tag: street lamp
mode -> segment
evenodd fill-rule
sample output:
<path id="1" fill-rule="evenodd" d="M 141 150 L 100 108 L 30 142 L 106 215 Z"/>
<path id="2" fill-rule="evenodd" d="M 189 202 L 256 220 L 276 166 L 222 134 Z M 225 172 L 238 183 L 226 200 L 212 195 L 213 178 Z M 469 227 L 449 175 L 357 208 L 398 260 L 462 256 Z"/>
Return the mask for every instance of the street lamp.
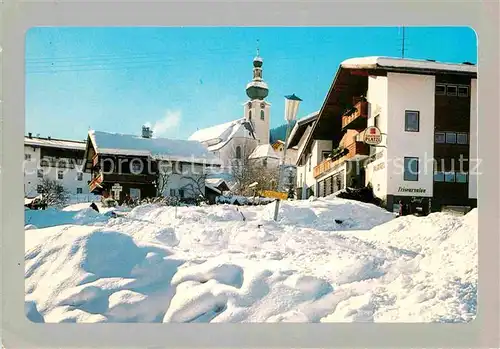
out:
<path id="1" fill-rule="evenodd" d="M 287 125 L 285 143 L 283 155 L 280 166 L 279 171 L 279 177 L 278 190 L 283 192 L 283 179 L 282 181 L 283 173 L 283 168 L 285 164 L 288 145 L 288 140 L 290 132 L 290 127 L 292 122 L 296 120 L 300 103 L 302 100 L 294 94 L 285 96 L 285 120 L 287 121 Z M 274 220 L 277 221 L 279 209 L 280 202 L 277 198 L 275 207 Z"/>

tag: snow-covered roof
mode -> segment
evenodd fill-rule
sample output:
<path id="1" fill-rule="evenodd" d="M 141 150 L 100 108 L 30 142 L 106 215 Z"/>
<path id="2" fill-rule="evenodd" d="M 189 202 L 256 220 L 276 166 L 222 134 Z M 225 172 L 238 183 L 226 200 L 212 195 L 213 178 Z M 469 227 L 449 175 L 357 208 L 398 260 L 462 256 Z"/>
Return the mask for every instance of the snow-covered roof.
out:
<path id="1" fill-rule="evenodd" d="M 250 132 L 245 125 L 249 125 L 244 118 L 235 120 L 203 129 L 197 131 L 188 138 L 188 140 L 201 142 L 205 144 L 210 152 L 218 150 L 228 143 L 232 139 L 237 136 L 240 137 L 251 137 Z"/>
<path id="2" fill-rule="evenodd" d="M 104 132 L 91 130 L 89 134 L 90 139 L 97 153 L 104 154 L 135 156 L 146 156 L 154 158 L 158 160 L 175 161 L 183 161 L 193 163 L 204 163 L 216 165 L 220 165 L 220 161 L 211 153 L 198 141 L 182 140 L 178 140 L 163 138 L 144 138 L 139 136 Z"/>
<path id="3" fill-rule="evenodd" d="M 33 137 L 31 138 L 25 136 L 24 140 L 24 144 L 29 146 L 44 147 L 59 148 L 75 150 L 85 150 L 86 145 L 84 141 L 65 140 L 59 139 L 53 139 Z"/>
<path id="4" fill-rule="evenodd" d="M 269 158 L 274 158 L 279 159 L 280 157 L 270 144 L 264 144 L 257 146 L 254 150 L 249 156 L 250 159 Z"/>
<path id="5" fill-rule="evenodd" d="M 475 65 L 451 63 L 440 62 L 425 60 L 409 59 L 375 56 L 371 56 L 369 57 L 352 58 L 346 60 L 341 63 L 341 68 L 354 69 L 373 69 L 378 67 L 393 68 L 421 69 L 422 70 L 440 70 L 475 73 L 477 72 L 477 68 Z"/>
<path id="6" fill-rule="evenodd" d="M 209 184 L 205 184 L 205 187 L 219 194 L 223 194 L 222 193 L 220 190 L 213 186 Z"/>
<path id="7" fill-rule="evenodd" d="M 222 178 L 207 178 L 205 181 L 206 184 L 214 187 L 218 187 L 223 183 L 226 181 Z"/>

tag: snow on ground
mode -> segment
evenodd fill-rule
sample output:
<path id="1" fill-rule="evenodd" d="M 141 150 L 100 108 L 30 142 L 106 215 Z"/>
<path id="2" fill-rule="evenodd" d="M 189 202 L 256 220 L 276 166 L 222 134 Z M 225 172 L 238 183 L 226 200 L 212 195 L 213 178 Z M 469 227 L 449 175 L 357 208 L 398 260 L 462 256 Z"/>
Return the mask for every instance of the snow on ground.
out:
<path id="1" fill-rule="evenodd" d="M 282 202 L 279 223 L 272 220 L 275 205 L 239 207 L 227 205 L 191 207 L 164 207 L 145 205 L 133 209 L 127 215 L 116 218 L 90 211 L 85 207 L 74 206 L 61 211 L 27 211 L 33 225 L 26 229 L 25 273 L 27 317 L 36 322 L 390 322 L 467 322 L 475 317 L 477 290 L 477 210 L 461 217 L 440 213 L 421 218 L 413 217 L 394 218 L 392 214 L 372 205 L 340 199 L 329 198 L 310 201 Z"/>

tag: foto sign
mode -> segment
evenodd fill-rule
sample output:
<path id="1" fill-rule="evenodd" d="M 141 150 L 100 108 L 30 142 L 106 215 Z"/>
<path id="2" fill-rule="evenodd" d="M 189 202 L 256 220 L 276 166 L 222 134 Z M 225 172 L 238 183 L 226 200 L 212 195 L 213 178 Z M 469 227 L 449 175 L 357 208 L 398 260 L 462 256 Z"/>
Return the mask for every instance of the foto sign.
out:
<path id="1" fill-rule="evenodd" d="M 286 200 L 288 197 L 288 193 L 281 192 L 277 191 L 272 191 L 268 190 L 266 191 L 262 191 L 261 190 L 260 195 L 268 198 L 273 198 L 281 200 Z"/>
<path id="2" fill-rule="evenodd" d="M 364 143 L 366 144 L 375 146 L 380 144 L 382 141 L 382 136 L 380 130 L 377 128 L 379 127 L 371 126 L 365 130 L 364 137 Z"/>

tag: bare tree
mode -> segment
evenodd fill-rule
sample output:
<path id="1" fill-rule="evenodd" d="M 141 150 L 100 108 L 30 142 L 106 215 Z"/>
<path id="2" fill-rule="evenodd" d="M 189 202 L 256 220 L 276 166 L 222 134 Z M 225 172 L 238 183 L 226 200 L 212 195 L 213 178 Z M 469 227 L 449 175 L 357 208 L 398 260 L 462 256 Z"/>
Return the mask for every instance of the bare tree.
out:
<path id="1" fill-rule="evenodd" d="M 253 195 L 254 191 L 269 190 L 277 190 L 279 183 L 279 167 L 275 166 L 265 166 L 258 160 L 252 160 L 248 160 L 240 173 L 239 182 L 240 186 L 239 187 L 238 194 L 247 196 L 249 195 Z M 256 187 L 249 188 L 250 184 L 257 182 Z"/>
<path id="2" fill-rule="evenodd" d="M 206 179 L 208 175 L 204 173 L 199 175 L 191 176 L 184 176 L 181 178 L 190 182 L 181 188 L 185 191 L 185 193 L 195 198 L 196 199 L 200 197 L 206 200 L 205 185 Z"/>
<path id="3" fill-rule="evenodd" d="M 249 157 L 254 150 L 256 146 L 256 142 L 253 140 L 246 139 L 241 143 L 233 144 L 230 159 L 232 159 L 231 165 L 231 170 L 232 176 L 236 183 L 236 188 L 237 194 L 241 194 L 247 187 L 249 185 L 255 181 L 251 180 L 255 177 L 253 169 L 254 165 Z"/>
<path id="4" fill-rule="evenodd" d="M 61 206 L 65 204 L 69 201 L 69 193 L 58 181 L 44 177 L 40 180 L 40 188 L 39 192 L 41 193 L 42 197 L 42 201 L 48 206 Z"/>
<path id="5" fill-rule="evenodd" d="M 163 196 L 164 191 L 168 188 L 168 185 L 173 172 L 172 171 L 172 166 L 166 162 L 162 161 L 161 160 L 158 164 L 158 168 L 156 182 L 157 197 Z"/>

